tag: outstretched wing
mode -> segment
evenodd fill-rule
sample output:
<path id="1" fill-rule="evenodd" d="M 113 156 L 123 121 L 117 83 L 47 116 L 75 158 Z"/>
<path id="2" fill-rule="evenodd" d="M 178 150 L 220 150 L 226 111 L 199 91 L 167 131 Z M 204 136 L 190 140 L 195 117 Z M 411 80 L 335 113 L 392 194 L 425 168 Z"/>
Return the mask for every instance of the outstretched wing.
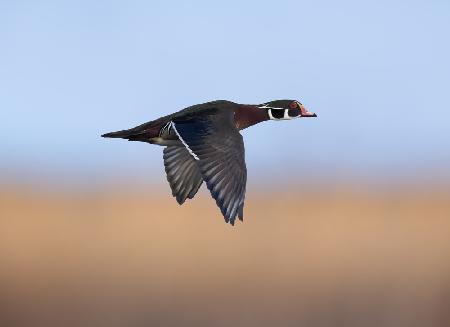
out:
<path id="1" fill-rule="evenodd" d="M 191 199 L 195 196 L 203 181 L 202 176 L 195 160 L 184 146 L 167 146 L 163 152 L 164 164 L 168 181 L 172 190 L 172 194 L 180 205 L 184 203 L 187 198 Z"/>
<path id="2" fill-rule="evenodd" d="M 243 212 L 247 174 L 245 162 L 245 153 L 243 140 L 234 123 L 234 112 L 230 110 L 210 110 L 194 117 L 174 120 L 172 126 L 180 139 L 198 165 L 203 179 L 220 209 L 226 221 L 233 225 L 237 216 L 243 221 Z"/>

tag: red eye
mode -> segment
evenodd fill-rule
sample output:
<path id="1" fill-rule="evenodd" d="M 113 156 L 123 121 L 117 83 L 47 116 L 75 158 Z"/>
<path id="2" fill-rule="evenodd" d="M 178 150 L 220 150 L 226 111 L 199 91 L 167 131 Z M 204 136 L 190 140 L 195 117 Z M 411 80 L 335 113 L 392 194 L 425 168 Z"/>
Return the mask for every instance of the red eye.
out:
<path id="1" fill-rule="evenodd" d="M 297 103 L 296 102 L 292 102 L 290 105 L 291 110 L 292 109 L 296 109 L 297 107 Z"/>

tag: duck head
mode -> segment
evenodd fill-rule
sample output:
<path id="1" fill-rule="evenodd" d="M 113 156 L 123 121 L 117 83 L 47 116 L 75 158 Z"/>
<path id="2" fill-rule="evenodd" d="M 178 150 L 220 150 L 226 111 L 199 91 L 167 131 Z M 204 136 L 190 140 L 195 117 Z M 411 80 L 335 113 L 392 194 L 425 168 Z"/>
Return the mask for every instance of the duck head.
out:
<path id="1" fill-rule="evenodd" d="M 293 100 L 277 100 L 268 102 L 258 106 L 259 109 L 267 110 L 267 113 L 270 120 L 287 120 L 304 117 L 317 117 L 316 113 L 309 112 L 299 101 Z"/>
<path id="2" fill-rule="evenodd" d="M 309 112 L 299 101 L 293 100 L 277 100 L 257 105 L 239 105 L 235 112 L 235 120 L 237 128 L 241 130 L 267 120 L 289 120 L 302 117 L 317 117 L 316 113 Z"/>

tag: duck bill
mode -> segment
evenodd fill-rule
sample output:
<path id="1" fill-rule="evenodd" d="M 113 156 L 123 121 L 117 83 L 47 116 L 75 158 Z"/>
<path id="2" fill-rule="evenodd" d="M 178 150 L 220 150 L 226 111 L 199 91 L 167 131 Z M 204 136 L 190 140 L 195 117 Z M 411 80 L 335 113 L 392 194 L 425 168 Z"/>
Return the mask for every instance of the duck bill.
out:
<path id="1" fill-rule="evenodd" d="M 301 113 L 300 114 L 301 117 L 316 117 L 318 116 L 314 113 L 309 111 L 302 105 L 301 104 L 300 109 Z"/>

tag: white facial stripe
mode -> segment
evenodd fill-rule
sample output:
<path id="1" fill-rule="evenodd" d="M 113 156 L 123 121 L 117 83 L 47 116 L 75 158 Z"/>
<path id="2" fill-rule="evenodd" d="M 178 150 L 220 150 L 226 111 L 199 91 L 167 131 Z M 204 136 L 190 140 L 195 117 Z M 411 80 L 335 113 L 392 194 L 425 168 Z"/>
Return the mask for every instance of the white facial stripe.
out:
<path id="1" fill-rule="evenodd" d="M 274 107 L 270 107 L 266 104 L 262 105 L 264 106 L 257 107 L 263 109 L 271 109 L 280 110 L 284 110 L 285 108 Z"/>

